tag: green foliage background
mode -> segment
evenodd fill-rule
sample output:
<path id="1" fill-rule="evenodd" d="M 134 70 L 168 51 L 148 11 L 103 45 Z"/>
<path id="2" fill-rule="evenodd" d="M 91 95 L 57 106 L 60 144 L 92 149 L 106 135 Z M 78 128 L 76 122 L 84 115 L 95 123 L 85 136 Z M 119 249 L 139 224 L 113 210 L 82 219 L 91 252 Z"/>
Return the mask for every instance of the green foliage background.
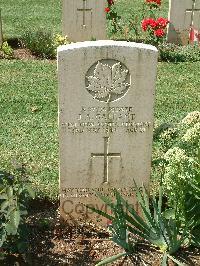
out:
<path id="1" fill-rule="evenodd" d="M 1 0 L 0 7 L 2 10 L 3 26 L 5 38 L 18 37 L 22 36 L 23 32 L 31 29 L 32 30 L 40 28 L 43 28 L 57 33 L 61 32 L 61 11 L 62 1 L 60 0 Z M 119 14 L 125 19 L 125 21 L 135 15 L 139 15 L 143 7 L 144 0 L 117 0 L 117 10 Z M 168 0 L 163 0 L 162 8 L 158 15 L 167 16 L 168 10 Z"/>

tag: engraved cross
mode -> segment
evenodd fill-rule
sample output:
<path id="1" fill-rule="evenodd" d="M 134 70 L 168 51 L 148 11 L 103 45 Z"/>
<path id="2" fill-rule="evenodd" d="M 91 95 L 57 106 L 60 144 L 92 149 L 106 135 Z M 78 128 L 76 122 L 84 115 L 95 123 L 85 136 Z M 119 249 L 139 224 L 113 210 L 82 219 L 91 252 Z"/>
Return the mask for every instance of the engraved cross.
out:
<path id="1" fill-rule="evenodd" d="M 110 153 L 109 150 L 109 137 L 104 137 L 104 153 L 92 153 L 91 156 L 93 158 L 104 158 L 104 174 L 103 183 L 108 183 L 109 181 L 109 158 L 119 158 L 121 157 L 121 153 Z"/>
<path id="2" fill-rule="evenodd" d="M 196 8 L 197 0 L 193 0 L 193 2 L 192 9 L 186 9 L 186 13 L 190 13 L 191 11 L 191 18 L 190 25 L 191 27 L 194 26 L 194 20 L 195 12 L 200 12 L 200 9 L 198 9 Z"/>
<path id="3" fill-rule="evenodd" d="M 83 25 L 81 26 L 86 27 L 86 12 L 89 11 L 91 12 L 93 10 L 91 8 L 87 8 L 87 0 L 83 0 L 83 8 L 78 8 L 77 11 L 79 11 L 83 12 Z"/>

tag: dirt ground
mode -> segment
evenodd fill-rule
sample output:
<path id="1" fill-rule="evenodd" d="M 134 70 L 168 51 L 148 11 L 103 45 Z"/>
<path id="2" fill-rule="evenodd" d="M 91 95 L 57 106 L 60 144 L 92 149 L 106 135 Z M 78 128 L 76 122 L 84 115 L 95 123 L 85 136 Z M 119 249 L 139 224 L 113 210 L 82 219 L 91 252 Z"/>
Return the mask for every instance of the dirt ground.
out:
<path id="1" fill-rule="evenodd" d="M 124 251 L 109 239 L 109 234 L 108 230 L 97 226 L 91 223 L 80 223 L 76 225 L 72 225 L 60 223 L 58 207 L 58 203 L 54 204 L 47 201 L 43 202 L 38 201 L 34 201 L 31 207 L 31 213 L 28 218 L 27 221 L 29 228 L 29 248 L 28 252 L 24 257 L 24 259 L 17 255 L 8 258 L 2 265 L 11 266 L 23 266 L 27 265 L 34 266 L 67 266 L 87 266 L 93 266 L 101 260 Z M 110 265 L 124 266 L 128 265 L 147 266 L 159 266 L 162 255 L 156 248 L 152 247 L 147 243 L 141 242 L 136 248 L 133 257 L 125 257 Z M 176 256 L 179 260 L 187 265 L 195 266 L 200 265 L 200 250 L 196 248 L 182 249 Z M 172 261 L 169 266 L 175 265 Z"/>

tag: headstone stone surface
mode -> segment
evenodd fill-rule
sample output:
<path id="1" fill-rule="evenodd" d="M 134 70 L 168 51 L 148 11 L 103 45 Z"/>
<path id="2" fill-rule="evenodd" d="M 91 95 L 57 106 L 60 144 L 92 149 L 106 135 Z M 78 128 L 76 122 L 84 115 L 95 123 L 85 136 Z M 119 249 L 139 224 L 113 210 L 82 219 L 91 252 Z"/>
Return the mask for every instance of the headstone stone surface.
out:
<path id="1" fill-rule="evenodd" d="M 86 217 L 90 218 L 91 214 L 87 211 L 83 204 L 89 204 L 101 209 L 105 207 L 94 191 L 99 191 L 106 195 L 112 195 L 112 189 L 116 188 L 127 198 L 135 204 L 133 188 L 133 178 L 139 185 L 143 183 L 148 185 L 150 175 L 153 127 L 153 111 L 157 61 L 157 50 L 154 46 L 126 42 L 104 41 L 78 43 L 59 47 L 58 52 L 59 102 L 60 155 L 60 180 L 61 214 L 64 219 Z"/>
<path id="2" fill-rule="evenodd" d="M 62 0 L 63 7 L 62 8 L 62 21 L 63 35 L 67 35 L 69 39 L 73 42 L 81 41 L 102 40 L 106 40 L 106 15 L 105 10 L 106 4 L 106 0 Z"/>
<path id="3" fill-rule="evenodd" d="M 186 45 L 190 42 L 191 43 L 196 42 L 200 43 L 200 0 L 170 0 L 169 21 L 170 21 L 168 29 L 167 40 L 172 43 Z"/>

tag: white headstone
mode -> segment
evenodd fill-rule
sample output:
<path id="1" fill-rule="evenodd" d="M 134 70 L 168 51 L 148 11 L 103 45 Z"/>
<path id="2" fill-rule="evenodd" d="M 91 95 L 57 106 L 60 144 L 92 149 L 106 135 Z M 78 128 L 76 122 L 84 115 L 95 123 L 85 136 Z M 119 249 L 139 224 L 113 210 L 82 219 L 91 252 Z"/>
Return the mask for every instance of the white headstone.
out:
<path id="1" fill-rule="evenodd" d="M 200 0 L 170 0 L 169 20 L 170 20 L 167 37 L 168 42 L 185 45 L 189 43 L 190 42 L 200 42 Z"/>
<path id="2" fill-rule="evenodd" d="M 62 10 L 62 21 L 63 35 L 67 35 L 69 39 L 73 42 L 81 41 L 102 40 L 106 39 L 106 16 L 105 9 L 107 0 L 62 0 L 63 5 Z"/>
<path id="3" fill-rule="evenodd" d="M 143 183 L 148 185 L 150 177 L 153 127 L 153 113 L 157 60 L 157 49 L 153 46 L 128 42 L 102 41 L 78 43 L 59 47 L 58 52 L 59 102 L 60 156 L 60 178 L 61 212 L 62 217 L 66 219 L 84 216 L 90 216 L 82 204 L 90 204 L 102 209 L 106 206 L 96 197 L 95 190 L 110 195 L 112 188 L 117 187 L 124 197 L 128 197 L 130 201 L 135 202 L 133 190 L 133 178 L 139 185 Z"/>

